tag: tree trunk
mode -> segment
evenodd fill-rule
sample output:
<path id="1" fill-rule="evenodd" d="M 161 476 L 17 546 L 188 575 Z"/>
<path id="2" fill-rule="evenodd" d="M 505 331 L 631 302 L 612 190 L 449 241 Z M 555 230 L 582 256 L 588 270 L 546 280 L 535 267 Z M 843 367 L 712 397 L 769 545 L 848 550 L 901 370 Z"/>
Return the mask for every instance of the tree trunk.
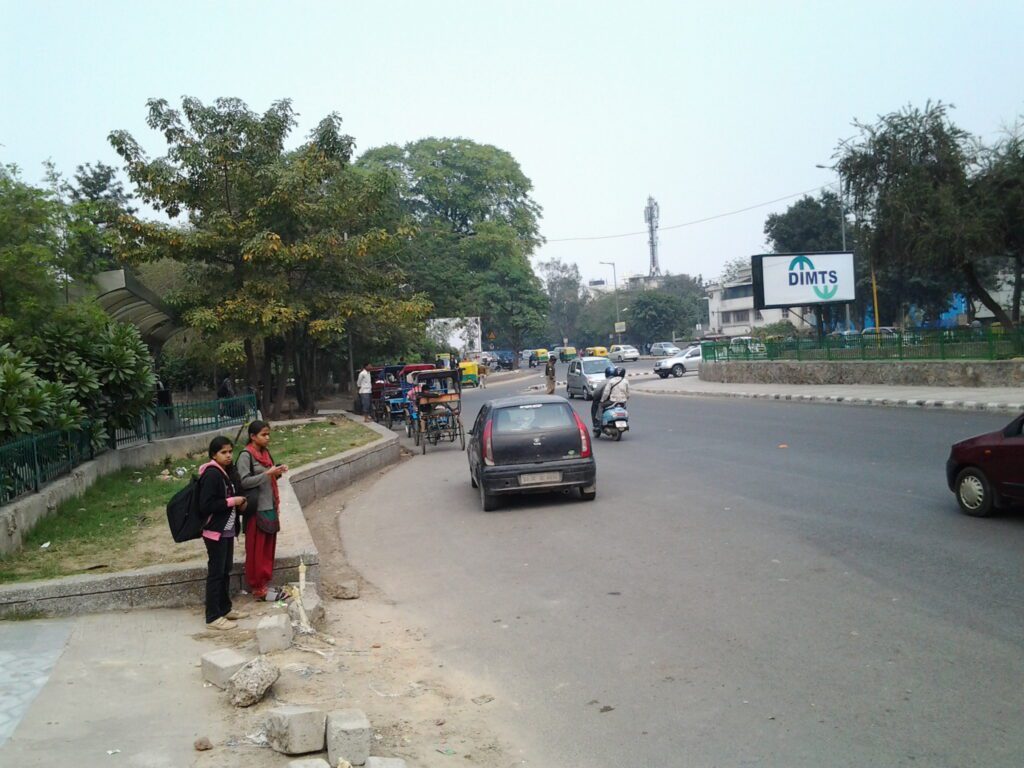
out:
<path id="1" fill-rule="evenodd" d="M 257 368 L 253 343 L 251 338 L 246 337 L 244 341 L 244 347 L 246 358 L 246 384 L 255 392 L 257 388 Z"/>
<path id="2" fill-rule="evenodd" d="M 290 370 L 291 346 L 287 334 L 284 339 L 283 347 L 281 357 L 281 364 L 274 398 L 273 409 L 273 418 L 280 419 L 283 413 L 289 370 Z"/>
<path id="3" fill-rule="evenodd" d="M 1015 260 L 1015 269 L 1013 295 L 1013 301 L 1011 309 L 1013 322 L 1019 324 L 1020 320 L 1021 310 L 1022 291 L 1024 291 L 1024 253 L 1017 253 Z"/>
<path id="4" fill-rule="evenodd" d="M 973 263 L 968 261 L 963 264 L 963 273 L 971 291 L 993 314 L 998 322 L 1002 324 L 1004 328 L 1011 329 L 1016 326 L 1010 316 L 991 296 L 978 279 Z"/>
<path id="5" fill-rule="evenodd" d="M 259 387 L 261 406 L 261 410 L 264 415 L 268 415 L 271 411 L 272 373 L 272 359 L 271 344 L 269 339 L 264 337 L 263 342 L 262 381 Z"/>

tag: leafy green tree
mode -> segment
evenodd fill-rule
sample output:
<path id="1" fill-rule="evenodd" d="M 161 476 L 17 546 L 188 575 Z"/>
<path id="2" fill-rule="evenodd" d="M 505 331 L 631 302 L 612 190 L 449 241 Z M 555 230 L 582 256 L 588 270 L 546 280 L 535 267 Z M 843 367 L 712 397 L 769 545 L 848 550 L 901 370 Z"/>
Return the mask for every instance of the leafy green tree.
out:
<path id="1" fill-rule="evenodd" d="M 743 277 L 749 275 L 751 266 L 749 257 L 736 257 L 726 262 L 718 281 L 725 283 L 738 281 Z"/>
<path id="2" fill-rule="evenodd" d="M 142 200 L 173 219 L 186 215 L 188 226 L 174 226 L 122 214 L 119 220 L 124 257 L 136 263 L 170 258 L 185 264 L 189 290 L 175 297 L 186 321 L 212 338 L 236 343 L 245 358 L 246 378 L 252 387 L 262 379 L 264 411 L 281 414 L 288 379 L 294 371 L 299 405 L 308 410 L 315 408 L 317 362 L 362 318 L 397 328 L 421 323 L 431 307 L 422 294 L 401 292 L 406 280 L 398 265 L 409 232 L 400 226 L 395 174 L 385 169 L 364 170 L 351 167 L 353 139 L 342 132 L 340 116 L 327 115 L 298 148 L 286 152 L 284 144 L 296 121 L 289 100 L 278 101 L 260 116 L 238 99 L 219 99 L 211 105 L 186 97 L 179 112 L 162 100 L 150 100 L 147 124 L 164 134 L 167 155 L 151 161 L 130 134 L 116 130 L 110 138 Z"/>
<path id="3" fill-rule="evenodd" d="M 983 153 L 981 170 L 972 181 L 972 190 L 980 209 L 992 253 L 1008 261 L 1012 284 L 1012 297 L 1009 309 L 1012 321 L 1019 324 L 1021 317 L 1022 294 L 1024 290 L 1024 125 L 1018 125 L 1005 137 Z"/>
<path id="4" fill-rule="evenodd" d="M 667 273 L 661 282 L 660 290 L 665 293 L 673 295 L 679 298 L 682 304 L 682 312 L 676 329 L 687 333 L 699 323 L 707 327 L 709 320 L 707 313 L 707 303 L 704 299 L 706 291 L 702 276 L 693 277 L 685 274 L 673 275 Z"/>
<path id="5" fill-rule="evenodd" d="M 77 429 L 85 416 L 84 410 L 77 400 L 71 388 L 62 383 L 40 377 L 35 362 L 8 344 L 0 344 L 0 443 L 20 435 L 56 429 L 65 431 Z"/>
<path id="6" fill-rule="evenodd" d="M 612 292 L 598 294 L 586 302 L 580 312 L 577 322 L 578 333 L 569 337 L 569 343 L 577 346 L 606 345 L 613 337 L 614 325 L 617 319 L 616 300 Z M 627 321 L 627 335 L 624 340 L 634 338 L 633 330 Z M 561 344 L 561 337 L 554 340 Z M 624 296 L 620 296 L 620 301 L 624 300 Z"/>
<path id="7" fill-rule="evenodd" d="M 947 104 L 929 102 L 923 110 L 911 107 L 885 115 L 872 125 L 857 123 L 861 136 L 840 147 L 838 168 L 851 195 L 861 234 L 860 246 L 875 264 L 880 293 L 888 296 L 888 315 L 902 317 L 912 303 L 932 314 L 947 309 L 950 295 L 959 290 L 984 303 L 1003 324 L 1012 326 L 1011 318 L 984 286 L 986 250 L 983 219 L 970 189 L 970 177 L 978 159 L 975 139 L 952 122 Z"/>
<path id="8" fill-rule="evenodd" d="M 685 309 L 681 299 L 675 295 L 659 291 L 644 291 L 631 294 L 627 316 L 627 326 L 642 345 L 672 338 L 673 331 L 686 327 Z"/>
<path id="9" fill-rule="evenodd" d="M 578 322 L 580 314 L 587 301 L 588 295 L 583 283 L 577 264 L 564 264 L 557 258 L 538 264 L 549 305 L 547 336 L 560 342 L 564 338 L 575 339 L 578 333 Z"/>
<path id="10" fill-rule="evenodd" d="M 47 191 L 22 183 L 15 166 L 0 166 L 0 340 L 12 338 L 16 333 L 27 332 L 46 316 L 58 300 L 59 276 L 64 272 L 57 255 L 59 235 L 57 220 L 59 207 Z"/>

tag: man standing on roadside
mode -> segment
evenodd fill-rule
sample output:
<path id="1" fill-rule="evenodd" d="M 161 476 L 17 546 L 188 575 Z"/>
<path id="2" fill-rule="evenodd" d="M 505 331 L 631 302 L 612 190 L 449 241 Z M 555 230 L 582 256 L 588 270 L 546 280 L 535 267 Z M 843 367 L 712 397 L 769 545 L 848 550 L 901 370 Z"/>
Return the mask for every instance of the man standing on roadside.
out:
<path id="1" fill-rule="evenodd" d="M 546 394 L 554 394 L 555 390 L 556 366 L 555 358 L 553 355 L 549 355 L 545 368 L 546 386 Z"/>
<path id="2" fill-rule="evenodd" d="M 370 407 L 372 388 L 372 377 L 370 371 L 370 364 L 366 363 L 358 375 L 357 380 L 357 389 L 364 418 L 364 422 L 371 422 L 370 413 Z"/>

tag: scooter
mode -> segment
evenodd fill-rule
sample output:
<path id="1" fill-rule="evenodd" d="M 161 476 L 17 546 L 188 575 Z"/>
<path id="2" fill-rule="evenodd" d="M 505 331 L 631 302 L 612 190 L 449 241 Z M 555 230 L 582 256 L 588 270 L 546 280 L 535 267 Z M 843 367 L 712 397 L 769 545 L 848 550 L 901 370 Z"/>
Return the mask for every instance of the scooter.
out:
<path id="1" fill-rule="evenodd" d="M 628 421 L 629 417 L 628 412 L 623 403 L 613 403 L 605 407 L 601 415 L 601 424 L 600 428 L 594 427 L 594 436 L 599 437 L 604 434 L 612 438 L 616 441 L 620 440 L 624 432 L 628 431 L 629 427 Z"/>

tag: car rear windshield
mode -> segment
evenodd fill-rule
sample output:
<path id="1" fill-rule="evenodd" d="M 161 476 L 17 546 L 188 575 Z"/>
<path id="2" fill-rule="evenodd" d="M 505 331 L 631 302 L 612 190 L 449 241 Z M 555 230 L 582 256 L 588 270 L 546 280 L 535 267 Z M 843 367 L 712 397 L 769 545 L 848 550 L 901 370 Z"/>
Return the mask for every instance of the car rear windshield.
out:
<path id="1" fill-rule="evenodd" d="M 545 403 L 541 404 L 528 404 L 496 410 L 493 420 L 493 429 L 496 434 L 503 434 L 542 430 L 555 430 L 574 427 L 575 425 L 571 410 L 568 405 L 556 403 Z"/>
<path id="2" fill-rule="evenodd" d="M 599 360 L 583 361 L 583 372 L 586 374 L 594 374 L 603 373 L 606 368 L 610 365 L 610 361 L 606 359 Z"/>

